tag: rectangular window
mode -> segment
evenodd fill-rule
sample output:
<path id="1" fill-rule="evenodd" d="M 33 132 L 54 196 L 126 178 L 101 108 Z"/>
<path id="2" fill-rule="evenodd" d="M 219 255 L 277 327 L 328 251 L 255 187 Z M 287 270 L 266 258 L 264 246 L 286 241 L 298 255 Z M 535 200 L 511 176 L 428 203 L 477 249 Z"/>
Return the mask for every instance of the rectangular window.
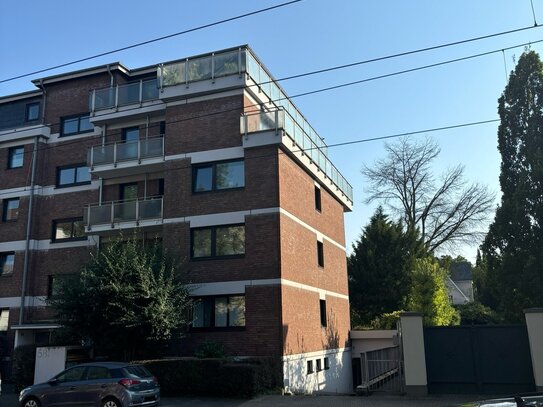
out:
<path id="1" fill-rule="evenodd" d="M 316 210 L 320 212 L 321 210 L 321 190 L 319 187 L 315 186 L 315 206 Z"/>
<path id="2" fill-rule="evenodd" d="M 71 274 L 58 274 L 54 275 L 48 275 L 48 298 L 50 298 L 58 295 L 63 284 L 64 284 L 70 280 L 75 278 L 75 275 Z"/>
<path id="3" fill-rule="evenodd" d="M 307 373 L 308 375 L 314 373 L 313 366 L 313 362 L 312 360 L 308 360 L 307 363 Z"/>
<path id="4" fill-rule="evenodd" d="M 54 242 L 74 240 L 85 240 L 86 238 L 84 225 L 83 218 L 74 218 L 58 220 L 53 220 L 53 228 L 52 241 Z"/>
<path id="5" fill-rule="evenodd" d="M 234 161 L 220 162 L 194 166 L 193 169 L 193 192 L 205 192 L 229 189 L 240 188 L 244 187 L 244 160 L 236 160 Z"/>
<path id="6" fill-rule="evenodd" d="M 39 119 L 40 105 L 39 101 L 34 103 L 30 103 L 26 105 L 25 117 L 25 121 L 30 122 L 30 121 L 34 121 Z"/>
<path id="7" fill-rule="evenodd" d="M 90 121 L 90 115 L 87 113 L 83 114 L 77 115 L 76 116 L 66 117 L 61 119 L 61 132 L 60 137 L 67 136 L 83 133 L 90 132 L 94 130 L 94 125 Z"/>
<path id="8" fill-rule="evenodd" d="M 221 257 L 240 256 L 245 254 L 245 225 L 236 225 L 234 226 L 222 226 L 203 228 L 192 229 L 191 248 L 191 254 L 192 258 L 202 258 Z"/>
<path id="9" fill-rule="evenodd" d="M 131 142 L 138 141 L 139 139 L 139 127 L 132 127 L 128 128 L 124 128 L 122 131 L 122 141 L 126 143 L 127 142 Z"/>
<path id="10" fill-rule="evenodd" d="M 316 362 L 316 371 L 318 372 L 322 371 L 322 361 L 321 359 L 317 359 Z"/>
<path id="11" fill-rule="evenodd" d="M 194 300 L 193 311 L 193 315 L 192 328 L 240 328 L 245 327 L 245 295 L 232 295 L 230 296 L 213 296 L 197 298 Z"/>
<path id="12" fill-rule="evenodd" d="M 330 368 L 329 363 L 329 359 L 330 358 L 326 357 L 324 359 L 324 369 L 327 370 Z"/>
<path id="13" fill-rule="evenodd" d="M 3 309 L 1 310 L 0 311 L 0 334 L 6 335 L 5 334 L 7 333 L 9 324 L 9 310 L 7 309 Z"/>
<path id="14" fill-rule="evenodd" d="M 91 175 L 88 168 L 84 163 L 79 165 L 75 165 L 62 167 L 57 167 L 57 178 L 56 187 L 64 187 L 81 185 L 90 184 L 91 180 Z"/>
<path id="15" fill-rule="evenodd" d="M 3 220 L 4 222 L 11 221 L 15 221 L 18 219 L 19 209 L 19 198 L 12 198 L 8 199 L 4 199 L 3 202 Z"/>
<path id="16" fill-rule="evenodd" d="M 317 254 L 318 264 L 320 267 L 324 267 L 324 249 L 323 242 L 317 241 Z"/>
<path id="17" fill-rule="evenodd" d="M 14 267 L 15 253 L 13 252 L 7 252 L 3 253 L 0 253 L 0 276 L 12 275 L 13 273 Z"/>
<path id="18" fill-rule="evenodd" d="M 8 149 L 8 168 L 10 169 L 23 167 L 24 155 L 24 146 L 15 146 L 17 147 L 12 147 Z"/>
<path id="19" fill-rule="evenodd" d="M 326 305 L 326 301 L 324 300 L 320 300 L 320 314 L 321 326 L 326 328 L 327 324 Z"/>

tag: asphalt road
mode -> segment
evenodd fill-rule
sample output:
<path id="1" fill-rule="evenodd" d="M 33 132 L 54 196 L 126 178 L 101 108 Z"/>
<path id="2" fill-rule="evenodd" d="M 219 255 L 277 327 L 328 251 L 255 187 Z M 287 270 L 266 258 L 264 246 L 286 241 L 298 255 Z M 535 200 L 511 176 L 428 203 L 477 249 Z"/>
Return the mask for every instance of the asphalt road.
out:
<path id="1" fill-rule="evenodd" d="M 293 406 L 302 407 L 317 407 L 322 406 L 345 407 L 448 407 L 458 407 L 469 401 L 480 400 L 482 397 L 466 395 L 433 396 L 414 398 L 403 396 L 381 395 L 375 394 L 368 397 L 360 396 L 283 396 L 277 395 L 265 396 L 249 400 L 190 397 L 174 398 L 163 398 L 159 407 L 272 407 L 289 407 Z M 17 407 L 17 396 L 12 393 L 0 395 L 0 407 Z"/>

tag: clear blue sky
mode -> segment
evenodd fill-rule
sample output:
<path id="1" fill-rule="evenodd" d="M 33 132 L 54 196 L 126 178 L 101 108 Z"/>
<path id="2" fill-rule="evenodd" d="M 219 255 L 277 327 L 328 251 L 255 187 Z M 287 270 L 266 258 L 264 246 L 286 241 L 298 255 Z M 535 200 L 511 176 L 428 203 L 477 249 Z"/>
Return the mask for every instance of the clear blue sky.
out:
<path id="1" fill-rule="evenodd" d="M 533 25 L 530 0 L 336 0 L 305 0 L 299 3 L 262 14 L 83 63 L 44 74 L 0 84 L 0 96 L 31 90 L 30 79 L 117 61 L 134 68 L 247 43 L 277 78 L 333 66 Z M 246 0 L 214 1 L 195 0 L 148 2 L 95 0 L 91 2 L 68 0 L 3 0 L 0 4 L 0 80 L 44 68 L 281 3 L 281 0 L 250 1 Z M 484 57 L 295 99 L 296 104 L 328 144 L 497 118 L 497 100 L 506 84 L 504 56 L 500 53 Z M 282 87 L 291 95 L 333 85 L 543 39 L 543 27 L 520 33 L 319 75 L 283 82 Z M 467 180 L 485 183 L 499 193 L 498 181 L 500 158 L 497 150 L 496 123 L 474 127 L 433 133 L 443 150 L 435 166 L 436 173 L 459 163 L 465 165 Z M 355 203 L 353 212 L 346 214 L 346 236 L 349 249 L 376 207 L 363 204 L 365 184 L 360 172 L 363 163 L 370 163 L 383 156 L 383 143 L 379 141 L 329 149 L 331 159 L 354 187 Z M 510 72 L 523 49 L 505 51 L 505 63 Z M 543 0 L 533 0 L 537 21 L 543 24 Z M 461 249 L 459 253 L 473 259 L 475 251 L 474 247 Z M 541 53 L 542 44 L 535 44 L 531 48 Z"/>

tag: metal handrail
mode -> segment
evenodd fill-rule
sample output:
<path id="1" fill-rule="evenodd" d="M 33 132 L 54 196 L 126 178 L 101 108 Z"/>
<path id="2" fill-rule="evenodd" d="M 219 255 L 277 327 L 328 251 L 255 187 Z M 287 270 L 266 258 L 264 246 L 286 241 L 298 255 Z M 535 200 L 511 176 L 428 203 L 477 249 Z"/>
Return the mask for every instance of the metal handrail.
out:
<path id="1" fill-rule="evenodd" d="M 89 231 L 92 226 L 110 224 L 113 229 L 115 223 L 124 222 L 134 222 L 138 223 L 143 220 L 158 219 L 163 217 L 163 196 L 157 196 L 153 197 L 119 200 L 86 205 L 84 215 L 84 222 Z M 160 201 L 160 205 L 155 212 L 151 212 L 149 217 L 149 211 L 141 210 L 140 205 L 155 201 Z M 122 208 L 126 204 L 133 204 L 133 207 L 128 207 Z M 104 210 L 95 213 L 99 208 Z M 128 208 L 128 214 L 126 212 Z M 131 212 L 133 210 L 133 216 Z"/>
<path id="2" fill-rule="evenodd" d="M 113 142 L 106 144 L 93 146 L 88 149 L 88 161 L 87 163 L 91 170 L 97 165 L 108 165 L 112 164 L 115 166 L 121 161 L 138 161 L 140 164 L 142 159 L 149 158 L 164 157 L 165 152 L 164 139 L 164 135 L 126 142 Z M 120 158 L 118 151 L 120 146 L 131 146 L 135 146 L 135 154 L 130 154 L 125 157 Z M 156 145 L 154 150 L 149 148 L 150 144 L 160 140 L 160 146 Z M 101 153 L 103 158 L 100 160 L 95 159 L 99 151 Z"/>

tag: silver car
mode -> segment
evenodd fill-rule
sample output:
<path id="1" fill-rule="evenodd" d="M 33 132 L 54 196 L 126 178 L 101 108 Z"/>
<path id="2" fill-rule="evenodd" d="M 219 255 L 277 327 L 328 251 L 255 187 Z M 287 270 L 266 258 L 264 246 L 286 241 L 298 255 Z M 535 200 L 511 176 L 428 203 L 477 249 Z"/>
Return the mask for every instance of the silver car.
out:
<path id="1" fill-rule="evenodd" d="M 116 362 L 84 363 L 70 368 L 60 373 L 45 383 L 38 384 L 25 388 L 20 392 L 19 401 L 21 407 L 85 406 L 102 407 L 129 407 L 142 406 L 149 407 L 158 405 L 160 397 L 160 391 L 157 379 L 143 366 Z"/>

